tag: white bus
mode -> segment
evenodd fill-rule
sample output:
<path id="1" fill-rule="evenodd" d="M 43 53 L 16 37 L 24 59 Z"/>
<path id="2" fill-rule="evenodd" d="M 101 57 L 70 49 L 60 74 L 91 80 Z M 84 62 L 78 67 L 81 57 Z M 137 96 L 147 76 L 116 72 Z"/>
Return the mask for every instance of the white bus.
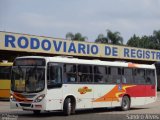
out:
<path id="1" fill-rule="evenodd" d="M 74 58 L 60 57 L 47 57 L 29 56 L 27 57 L 19 57 L 15 59 L 12 69 L 11 82 L 11 95 L 10 100 L 11 104 L 11 108 L 19 108 L 25 110 L 30 110 L 37 114 L 41 111 L 61 110 L 67 115 L 74 114 L 76 109 L 82 109 L 108 107 L 119 107 L 123 110 L 129 110 L 132 106 L 143 105 L 157 101 L 156 100 L 156 73 L 155 66 L 151 65 L 137 64 L 121 62 L 112 62 L 96 60 L 86 60 Z"/>

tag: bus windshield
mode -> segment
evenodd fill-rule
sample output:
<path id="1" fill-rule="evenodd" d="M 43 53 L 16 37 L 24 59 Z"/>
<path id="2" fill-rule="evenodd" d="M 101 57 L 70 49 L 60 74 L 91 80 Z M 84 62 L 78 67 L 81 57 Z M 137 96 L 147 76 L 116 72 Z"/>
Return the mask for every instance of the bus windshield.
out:
<path id="1" fill-rule="evenodd" d="M 44 66 L 13 66 L 12 71 L 12 75 L 11 80 L 12 84 L 11 88 L 13 91 L 20 92 L 38 92 L 43 90 L 45 85 L 45 70 Z"/>

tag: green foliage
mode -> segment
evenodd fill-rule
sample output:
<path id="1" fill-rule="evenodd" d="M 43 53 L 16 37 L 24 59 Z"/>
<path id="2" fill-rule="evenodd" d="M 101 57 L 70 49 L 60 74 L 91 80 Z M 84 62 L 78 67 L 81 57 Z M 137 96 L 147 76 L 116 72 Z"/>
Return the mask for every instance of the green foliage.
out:
<path id="1" fill-rule="evenodd" d="M 113 32 L 109 30 L 107 30 L 107 36 L 102 35 L 104 34 L 99 34 L 96 40 L 94 41 L 97 43 L 109 43 L 117 45 L 123 45 L 123 38 L 121 37 L 119 32 Z"/>
<path id="2" fill-rule="evenodd" d="M 70 32 L 69 31 L 66 35 L 66 39 L 78 41 L 84 41 L 88 38 L 86 37 L 81 35 L 83 34 L 79 33 L 76 33 L 74 34 Z"/>
<path id="3" fill-rule="evenodd" d="M 154 34 L 149 36 L 143 35 L 145 36 L 140 37 L 134 34 L 128 41 L 126 45 L 128 46 L 135 47 L 150 49 L 155 49 L 160 50 L 160 30 L 154 30 L 153 33 Z M 123 39 L 120 34 L 120 32 L 112 32 L 112 31 L 107 29 L 107 31 L 106 29 L 107 35 L 101 34 L 100 33 L 95 41 L 97 43 L 111 44 L 118 45 L 123 45 Z M 73 34 L 72 32 L 68 32 L 66 35 L 66 39 L 68 39 L 78 41 L 84 41 L 88 38 L 84 36 L 83 37 L 81 33 L 77 33 Z"/>
<path id="4" fill-rule="evenodd" d="M 94 41 L 97 43 L 108 43 L 108 39 L 102 34 L 99 34 L 96 40 Z"/>
<path id="5" fill-rule="evenodd" d="M 127 45 L 132 47 L 136 47 L 150 49 L 156 49 L 160 50 L 160 30 L 158 31 L 153 31 L 153 35 L 147 36 L 146 35 L 141 37 L 136 36 L 135 34 L 128 40 Z"/>

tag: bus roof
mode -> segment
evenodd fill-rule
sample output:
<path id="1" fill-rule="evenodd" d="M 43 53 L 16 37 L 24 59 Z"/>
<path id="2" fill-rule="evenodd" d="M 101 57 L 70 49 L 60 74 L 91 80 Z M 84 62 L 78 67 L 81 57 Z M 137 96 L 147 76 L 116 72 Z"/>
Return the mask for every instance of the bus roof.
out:
<path id="1" fill-rule="evenodd" d="M 150 65 L 144 64 L 137 64 L 129 62 L 117 61 L 107 61 L 95 60 L 91 60 L 81 59 L 69 57 L 65 56 L 66 57 L 62 56 L 49 57 L 37 56 L 26 56 L 22 57 L 18 57 L 15 59 L 28 58 L 42 58 L 46 60 L 46 62 L 50 62 L 63 63 L 68 63 L 83 64 L 94 65 L 113 66 L 123 67 L 138 68 L 144 68 L 155 69 L 155 65 L 154 64 Z"/>

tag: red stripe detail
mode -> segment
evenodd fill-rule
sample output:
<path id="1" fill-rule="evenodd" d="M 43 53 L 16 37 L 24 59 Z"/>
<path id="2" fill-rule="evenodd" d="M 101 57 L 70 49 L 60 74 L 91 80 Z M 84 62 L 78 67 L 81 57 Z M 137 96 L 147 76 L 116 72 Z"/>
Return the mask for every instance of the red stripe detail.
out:
<path id="1" fill-rule="evenodd" d="M 132 97 L 149 97 L 157 95 L 156 94 L 156 86 L 154 85 L 136 85 L 138 86 L 129 87 L 131 88 L 126 88 L 126 93 L 130 95 Z"/>

